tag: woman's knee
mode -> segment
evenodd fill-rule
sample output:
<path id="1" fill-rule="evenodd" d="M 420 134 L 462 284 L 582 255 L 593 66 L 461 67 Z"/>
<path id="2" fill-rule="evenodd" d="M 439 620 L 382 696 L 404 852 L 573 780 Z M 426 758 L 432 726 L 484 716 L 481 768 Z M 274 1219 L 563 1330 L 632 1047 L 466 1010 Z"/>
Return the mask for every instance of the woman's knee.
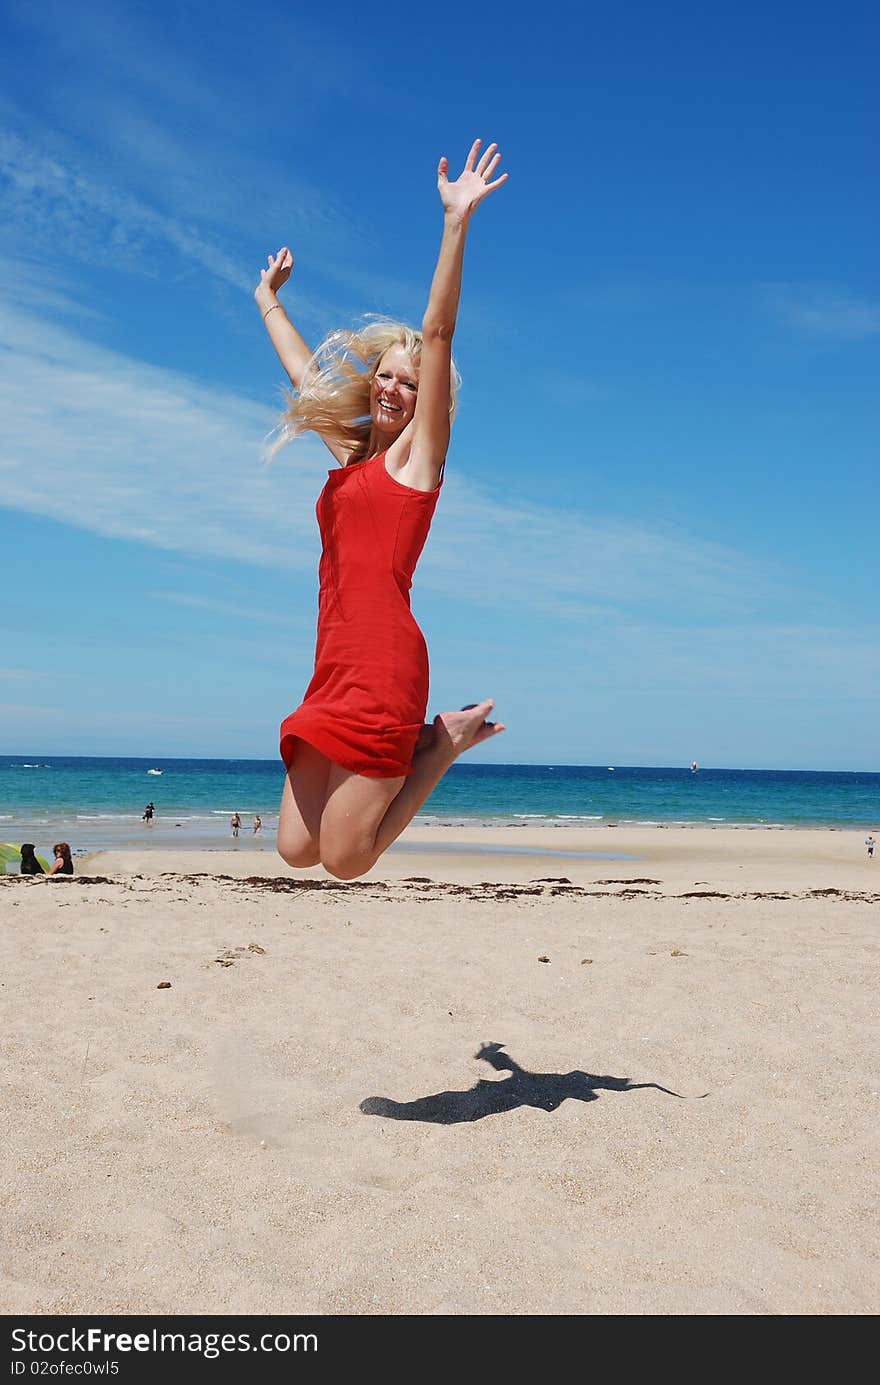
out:
<path id="1" fill-rule="evenodd" d="M 337 879 L 345 881 L 354 880 L 367 872 L 374 863 L 373 858 L 365 853 L 342 849 L 343 850 L 326 850 L 321 853 L 321 863 L 326 871 Z"/>
<path id="2" fill-rule="evenodd" d="M 288 865 L 295 868 L 305 868 L 320 864 L 320 851 L 317 843 L 311 839 L 296 835 L 286 835 L 279 832 L 277 842 L 277 849 L 279 854 Z"/>

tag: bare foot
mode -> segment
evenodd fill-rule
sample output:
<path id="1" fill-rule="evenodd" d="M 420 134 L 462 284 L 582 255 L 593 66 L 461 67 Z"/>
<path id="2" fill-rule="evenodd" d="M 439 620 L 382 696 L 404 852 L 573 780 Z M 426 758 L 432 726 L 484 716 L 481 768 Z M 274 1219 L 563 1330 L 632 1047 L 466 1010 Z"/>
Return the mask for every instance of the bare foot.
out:
<path id="1" fill-rule="evenodd" d="M 435 745 L 443 747 L 448 755 L 453 759 L 478 744 L 503 731 L 505 725 L 485 720 L 495 704 L 491 698 L 477 704 L 471 704 L 460 711 L 442 713 L 435 717 L 433 726 Z"/>

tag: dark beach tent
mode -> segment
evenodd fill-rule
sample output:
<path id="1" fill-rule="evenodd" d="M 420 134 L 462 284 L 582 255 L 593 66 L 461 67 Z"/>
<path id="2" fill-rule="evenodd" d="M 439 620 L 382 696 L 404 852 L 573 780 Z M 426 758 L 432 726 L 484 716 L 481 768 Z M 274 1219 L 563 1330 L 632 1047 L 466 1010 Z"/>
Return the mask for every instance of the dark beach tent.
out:
<path id="1" fill-rule="evenodd" d="M 9 864 L 19 869 L 21 861 L 21 852 L 19 847 L 8 843 L 0 843 L 0 874 L 8 873 Z M 36 858 L 43 867 L 44 871 L 48 873 L 51 867 L 47 861 L 37 853 Z"/>

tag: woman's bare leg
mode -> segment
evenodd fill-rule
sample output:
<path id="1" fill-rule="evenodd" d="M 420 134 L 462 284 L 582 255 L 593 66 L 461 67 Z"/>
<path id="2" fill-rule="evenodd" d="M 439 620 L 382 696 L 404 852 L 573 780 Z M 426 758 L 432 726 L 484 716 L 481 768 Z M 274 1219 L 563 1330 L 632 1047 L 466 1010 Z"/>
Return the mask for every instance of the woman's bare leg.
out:
<path id="1" fill-rule="evenodd" d="M 371 867 L 378 854 L 375 850 L 375 840 L 378 827 L 393 801 L 408 780 L 403 776 L 388 779 L 371 778 L 346 770 L 334 763 L 330 770 L 326 802 L 320 825 L 320 858 L 325 870 L 340 879 L 349 880 L 358 877 Z"/>
<path id="2" fill-rule="evenodd" d="M 306 742 L 298 740 L 285 782 L 279 814 L 277 845 L 278 852 L 289 865 L 296 867 L 312 866 L 321 863 L 319 840 L 321 818 L 327 796 L 331 762 Z"/>
<path id="3" fill-rule="evenodd" d="M 406 827 L 451 765 L 460 754 L 503 730 L 503 725 L 485 721 L 494 704 L 488 700 L 464 711 L 444 713 L 435 718 L 433 743 L 416 753 L 413 760 L 413 773 L 404 779 L 372 780 L 331 765 L 326 804 L 320 826 L 321 862 L 330 873 L 342 879 L 354 879 L 367 871 Z"/>

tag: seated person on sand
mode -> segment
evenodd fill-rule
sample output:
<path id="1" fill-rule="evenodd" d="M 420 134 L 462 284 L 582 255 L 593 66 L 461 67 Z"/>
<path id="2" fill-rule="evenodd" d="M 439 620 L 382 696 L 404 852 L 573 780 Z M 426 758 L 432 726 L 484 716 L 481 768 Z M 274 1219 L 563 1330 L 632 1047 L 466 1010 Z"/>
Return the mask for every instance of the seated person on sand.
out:
<path id="1" fill-rule="evenodd" d="M 53 849 L 55 859 L 49 872 L 50 876 L 58 874 L 73 875 L 74 871 L 70 846 L 65 842 L 54 844 Z"/>

